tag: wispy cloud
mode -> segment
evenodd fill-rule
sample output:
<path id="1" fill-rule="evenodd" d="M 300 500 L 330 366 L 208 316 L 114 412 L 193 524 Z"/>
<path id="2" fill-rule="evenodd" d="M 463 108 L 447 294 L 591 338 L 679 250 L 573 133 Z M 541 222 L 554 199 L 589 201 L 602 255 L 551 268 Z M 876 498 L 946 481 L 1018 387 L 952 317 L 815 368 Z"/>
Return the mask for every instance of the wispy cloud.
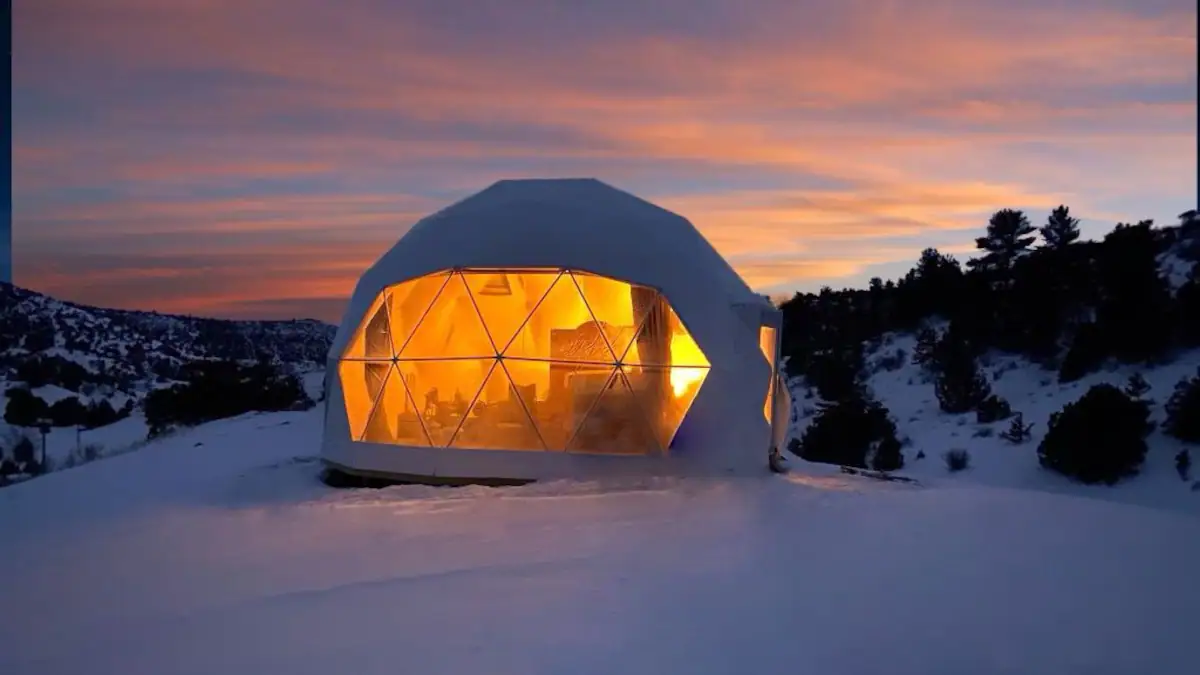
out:
<path id="1" fill-rule="evenodd" d="M 963 252 L 992 209 L 1029 208 L 1036 219 L 1055 204 L 1068 202 L 1094 230 L 1119 219 L 1165 218 L 1195 205 L 1196 9 L 1190 0 L 667 0 L 596 3 L 347 0 L 333 4 L 313 0 L 41 0 L 14 9 L 14 184 L 18 283 L 87 301 L 219 314 L 320 314 L 332 320 L 359 272 L 420 216 L 502 177 L 592 175 L 614 183 L 688 216 L 754 286 L 767 290 L 858 283 L 932 245 Z"/>

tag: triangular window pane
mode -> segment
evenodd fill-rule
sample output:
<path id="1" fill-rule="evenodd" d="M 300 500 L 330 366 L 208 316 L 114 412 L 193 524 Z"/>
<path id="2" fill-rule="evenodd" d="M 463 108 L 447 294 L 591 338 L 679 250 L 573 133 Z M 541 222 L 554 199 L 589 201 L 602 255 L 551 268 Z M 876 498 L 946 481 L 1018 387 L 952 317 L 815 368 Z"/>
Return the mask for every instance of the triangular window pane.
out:
<path id="1" fill-rule="evenodd" d="M 450 278 L 450 272 L 442 272 L 407 281 L 390 288 L 388 303 L 394 353 L 400 353 L 433 302 Z"/>
<path id="2" fill-rule="evenodd" d="M 640 402 L 635 396 L 621 371 L 616 371 L 609 379 L 602 392 L 577 429 L 567 448 L 571 452 L 636 455 L 658 454 L 662 450 L 641 409 Z"/>
<path id="3" fill-rule="evenodd" d="M 614 364 L 616 360 L 607 342 L 578 289 L 568 273 L 559 276 L 504 351 L 505 357 L 565 361 L 607 363 Z"/>
<path id="4" fill-rule="evenodd" d="M 393 358 L 393 354 L 389 336 L 387 311 L 385 307 L 386 291 L 376 298 L 356 329 L 342 357 L 346 359 L 372 359 L 389 360 Z"/>
<path id="5" fill-rule="evenodd" d="M 422 319 L 400 354 L 401 359 L 458 358 L 475 358 L 494 357 L 496 353 L 462 277 L 455 272 L 447 282 Z"/>
<path id="6" fill-rule="evenodd" d="M 668 368 L 633 366 L 626 365 L 622 368 L 630 385 L 641 404 L 645 417 L 653 428 L 655 437 L 663 448 L 668 448 L 709 372 L 709 368 L 683 367 Z"/>
<path id="7" fill-rule="evenodd" d="M 611 364 L 554 362 L 503 358 L 502 363 L 548 449 L 558 451 L 564 450 L 573 434 L 611 378 L 614 369 Z"/>
<path id="8" fill-rule="evenodd" d="M 437 447 L 445 447 L 451 441 L 496 362 L 495 358 L 482 359 L 470 359 L 397 361 L 396 367 L 403 376 L 432 444 Z"/>
<path id="9" fill-rule="evenodd" d="M 634 365 L 663 366 L 709 367 L 710 363 L 686 328 L 664 298 L 660 294 L 654 301 L 639 329 L 637 335 L 623 355 L 622 363 Z"/>
<path id="10" fill-rule="evenodd" d="M 497 351 L 504 349 L 545 295 L 559 275 L 558 271 L 525 272 L 521 271 L 509 272 L 502 270 L 484 271 L 463 271 L 462 276 L 470 290 L 471 295 Z"/>
<path id="11" fill-rule="evenodd" d="M 513 385 L 502 363 L 497 362 L 471 406 L 462 424 L 451 442 L 449 447 L 460 448 L 525 450 L 543 451 L 545 447 L 529 415 L 517 389 Z"/>
<path id="12" fill-rule="evenodd" d="M 770 367 L 770 371 L 764 408 L 764 416 L 769 424 L 772 420 L 776 363 L 776 329 L 771 326 L 760 326 L 759 342 L 760 348 Z"/>
<path id="13" fill-rule="evenodd" d="M 428 447 L 431 443 L 422 423 L 418 410 L 404 383 L 404 376 L 392 365 L 386 380 L 382 392 L 375 405 L 362 440 L 366 442 L 419 446 Z"/>
<path id="14" fill-rule="evenodd" d="M 352 439 L 360 441 L 372 410 L 384 386 L 391 364 L 386 362 L 340 361 L 338 371 Z"/>
<path id="15" fill-rule="evenodd" d="M 624 354 L 629 347 L 637 330 L 653 307 L 659 295 L 656 290 L 605 277 L 587 273 L 573 272 L 571 274 L 591 312 L 601 327 L 614 355 Z"/>

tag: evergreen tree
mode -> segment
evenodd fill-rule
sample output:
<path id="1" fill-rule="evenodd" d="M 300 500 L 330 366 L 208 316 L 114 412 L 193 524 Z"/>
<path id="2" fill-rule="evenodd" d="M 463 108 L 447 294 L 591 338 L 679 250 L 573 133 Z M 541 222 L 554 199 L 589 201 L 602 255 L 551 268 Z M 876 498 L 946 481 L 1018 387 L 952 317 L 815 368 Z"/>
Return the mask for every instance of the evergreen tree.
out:
<path id="1" fill-rule="evenodd" d="M 1044 247 L 1051 250 L 1056 251 L 1064 249 L 1078 239 L 1080 235 L 1077 219 L 1070 216 L 1068 207 L 1061 205 L 1052 211 L 1046 224 L 1038 230 L 1045 242 Z"/>
<path id="2" fill-rule="evenodd" d="M 1166 417 L 1164 424 L 1164 431 L 1169 435 L 1189 443 L 1200 443 L 1200 368 L 1195 377 L 1181 379 L 1176 385 L 1174 391 L 1165 405 Z"/>
<path id="3" fill-rule="evenodd" d="M 1106 360 L 1108 353 L 1108 344 L 1100 327 L 1092 322 L 1087 322 L 1078 326 L 1065 356 L 1062 361 L 1059 371 L 1059 383 L 1067 383 L 1076 381 L 1100 368 Z"/>
<path id="4" fill-rule="evenodd" d="M 942 254 L 935 248 L 924 249 L 915 267 L 906 274 L 897 287 L 895 306 L 895 319 L 900 327 L 912 328 L 931 316 L 949 317 L 957 312 L 961 307 L 964 275 L 961 266 L 953 256 Z"/>
<path id="5" fill-rule="evenodd" d="M 977 366 L 971 346 L 952 324 L 938 343 L 936 357 L 937 378 L 935 384 L 935 390 L 941 409 L 948 413 L 956 414 L 968 412 L 975 409 L 991 395 L 990 385 Z"/>
<path id="6" fill-rule="evenodd" d="M 29 427 L 37 426 L 41 420 L 47 418 L 50 412 L 50 406 L 42 399 L 25 388 L 14 388 L 7 392 L 8 402 L 6 406 L 4 418 L 7 423 L 14 426 Z"/>
<path id="7" fill-rule="evenodd" d="M 1179 343 L 1185 347 L 1195 347 L 1200 346 L 1200 264 L 1196 264 L 1193 268 L 1187 281 L 1177 289 L 1174 301 L 1174 319 Z"/>
<path id="8" fill-rule="evenodd" d="M 926 369 L 930 369 L 935 363 L 935 359 L 938 340 L 938 333 L 931 327 L 923 327 L 918 333 L 912 356 L 913 363 Z"/>
<path id="9" fill-rule="evenodd" d="M 1093 386 L 1083 397 L 1051 415 L 1046 434 L 1038 449 L 1039 460 L 1042 466 L 1085 483 L 1114 483 L 1139 471 L 1147 451 L 1146 437 L 1152 429 L 1148 404 L 1130 397 L 1120 389 L 1107 383 Z"/>
<path id="10" fill-rule="evenodd" d="M 1031 430 L 1034 423 L 1025 424 L 1023 420 L 1023 414 L 1019 412 L 1012 419 L 1009 429 L 1000 434 L 1001 438 L 1013 444 L 1021 444 L 1027 442 L 1031 437 Z"/>
<path id="11" fill-rule="evenodd" d="M 903 457 L 896 458 L 900 444 L 896 437 L 896 429 L 887 409 L 863 390 L 858 388 L 854 394 L 832 403 L 823 402 L 818 404 L 819 413 L 805 430 L 793 451 L 807 461 L 818 462 L 865 468 L 869 456 L 880 471 L 886 466 L 902 467 Z"/>
<path id="12" fill-rule="evenodd" d="M 1003 274 L 1008 272 L 1017 258 L 1029 249 L 1035 239 L 1033 235 L 1036 231 L 1022 211 L 1009 209 L 1002 209 L 994 214 L 989 221 L 986 235 L 975 240 L 977 249 L 986 252 L 982 257 L 968 261 L 968 267 L 974 269 L 994 270 Z"/>
<path id="13" fill-rule="evenodd" d="M 1101 299 L 1096 311 L 1097 323 L 1111 350 L 1110 354 L 1125 363 L 1146 362 L 1161 356 L 1170 344 L 1171 336 L 1172 298 L 1167 282 L 1160 276 L 1157 258 L 1161 245 L 1152 228 L 1154 222 L 1146 220 L 1135 225 L 1119 224 L 1105 239 L 1097 261 Z"/>
<path id="14" fill-rule="evenodd" d="M 1129 379 L 1125 388 L 1125 392 L 1131 397 L 1137 399 L 1141 399 L 1150 391 L 1151 387 L 1140 372 L 1135 372 Z"/>

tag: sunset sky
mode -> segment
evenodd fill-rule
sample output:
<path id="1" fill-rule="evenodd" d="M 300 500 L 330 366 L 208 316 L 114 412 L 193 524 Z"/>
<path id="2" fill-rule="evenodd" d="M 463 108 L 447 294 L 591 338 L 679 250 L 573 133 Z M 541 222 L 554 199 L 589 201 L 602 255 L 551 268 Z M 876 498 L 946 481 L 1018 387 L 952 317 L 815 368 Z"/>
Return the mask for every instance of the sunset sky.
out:
<path id="1" fill-rule="evenodd" d="M 417 219 L 504 177 L 596 177 L 690 218 L 754 288 L 766 293 L 862 285 L 872 276 L 897 277 L 930 245 L 965 258 L 991 212 L 1003 207 L 1024 208 L 1038 225 L 1059 202 L 1069 204 L 1091 238 L 1122 220 L 1153 219 L 1166 225 L 1197 204 L 1196 0 L 34 0 L 15 2 L 12 101 L 15 277 L 18 285 L 85 303 L 215 316 L 337 319 L 358 276 Z"/>

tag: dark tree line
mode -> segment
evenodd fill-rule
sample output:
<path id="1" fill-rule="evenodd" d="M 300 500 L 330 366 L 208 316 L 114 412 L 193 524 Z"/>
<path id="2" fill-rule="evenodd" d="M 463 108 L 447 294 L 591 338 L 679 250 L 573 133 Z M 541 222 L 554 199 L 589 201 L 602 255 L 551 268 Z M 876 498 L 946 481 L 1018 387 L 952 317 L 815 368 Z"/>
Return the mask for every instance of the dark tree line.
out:
<path id="1" fill-rule="evenodd" d="M 237 416 L 249 412 L 270 412 L 308 408 L 313 405 L 299 378 L 266 361 L 248 365 L 232 361 L 201 361 L 187 364 L 182 371 L 184 382 L 150 392 L 143 403 L 150 436 L 155 437 L 175 427 L 196 425 L 213 420 Z"/>
<path id="2" fill-rule="evenodd" d="M 975 354 L 991 349 L 1021 355 L 1058 370 L 1062 381 L 1071 381 L 1098 369 L 1110 359 L 1123 363 L 1154 363 L 1171 357 L 1173 351 L 1200 346 L 1200 270 L 1195 270 L 1176 292 L 1159 272 L 1158 257 L 1170 248 L 1200 258 L 1200 231 L 1192 220 L 1178 227 L 1156 228 L 1151 221 L 1118 225 L 1100 241 L 1079 241 L 1078 221 L 1061 205 L 1036 229 L 1022 211 L 1000 210 L 990 220 L 985 235 L 975 241 L 980 254 L 965 264 L 932 248 L 923 251 L 914 268 L 897 282 L 872 279 L 869 288 L 798 294 L 780 306 L 784 316 L 782 348 L 790 375 L 817 375 L 824 355 L 843 353 L 891 331 L 916 332 L 930 319 L 947 320 L 954 335 Z"/>
<path id="3" fill-rule="evenodd" d="M 35 427 L 45 422 L 54 427 L 81 427 L 85 429 L 94 429 L 114 423 L 129 416 L 135 408 L 132 399 L 127 399 L 125 404 L 118 410 L 107 400 L 94 401 L 84 404 L 76 396 L 68 396 L 50 404 L 22 385 L 8 390 L 4 418 L 8 424 L 20 427 Z"/>
<path id="4" fill-rule="evenodd" d="M 1022 211 L 1007 209 L 996 212 L 975 244 L 980 253 L 965 264 L 932 248 L 923 251 L 915 267 L 897 282 L 872 279 L 868 288 L 798 294 L 783 304 L 782 349 L 790 376 L 802 376 L 821 399 L 815 419 L 790 449 L 808 460 L 887 469 L 904 465 L 893 420 L 864 384 L 863 347 L 890 332 L 916 332 L 917 342 L 912 358 L 931 378 L 941 409 L 950 414 L 974 413 L 979 424 L 1014 418 L 1002 437 L 1015 445 L 1028 440 L 1031 426 L 1002 399 L 994 395 L 975 359 L 989 350 L 1018 354 L 1057 372 L 1060 382 L 1074 381 L 1111 363 L 1152 364 L 1169 361 L 1176 352 L 1200 346 L 1200 264 L 1177 290 L 1160 274 L 1160 257 L 1169 251 L 1193 262 L 1200 260 L 1200 222 L 1193 211 L 1183 214 L 1178 227 L 1156 228 L 1151 221 L 1119 224 L 1100 241 L 1081 241 L 1077 220 L 1061 205 L 1037 228 Z M 1145 380 L 1124 391 L 1103 384 L 1053 417 L 1038 453 L 1043 465 L 1083 481 L 1112 483 L 1136 472 L 1144 456 L 1150 402 L 1143 399 Z M 1166 431 L 1182 439 L 1200 443 L 1200 375 L 1180 385 L 1168 405 Z M 936 318 L 947 324 L 940 333 L 927 325 Z M 1185 450 L 1176 465 L 1191 467 Z"/>

